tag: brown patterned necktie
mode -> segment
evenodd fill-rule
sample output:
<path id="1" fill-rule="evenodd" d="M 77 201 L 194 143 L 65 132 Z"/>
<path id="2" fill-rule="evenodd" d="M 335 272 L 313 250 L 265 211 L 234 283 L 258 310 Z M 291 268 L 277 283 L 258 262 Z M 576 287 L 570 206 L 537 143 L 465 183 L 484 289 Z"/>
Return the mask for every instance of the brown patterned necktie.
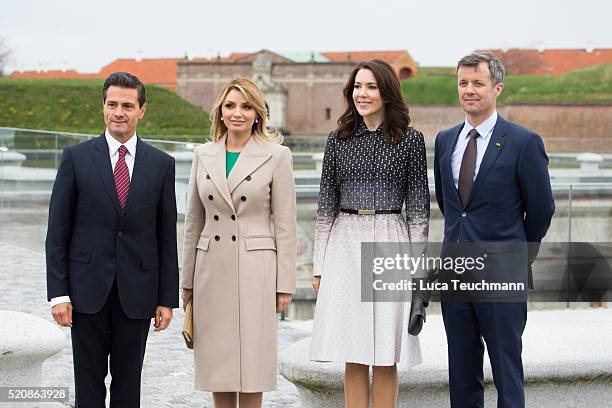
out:
<path id="1" fill-rule="evenodd" d="M 466 205 L 470 195 L 473 186 L 474 176 L 476 166 L 477 152 L 477 146 L 476 139 L 480 136 L 477 130 L 474 128 L 468 133 L 469 139 L 465 150 L 463 156 L 460 169 L 458 185 L 460 198 L 464 206 Z"/>
<path id="2" fill-rule="evenodd" d="M 118 198 L 121 210 L 123 210 L 125 206 L 127 199 L 130 183 L 129 169 L 126 163 L 125 158 L 127 152 L 127 148 L 122 144 L 119 148 L 119 157 L 114 170 L 114 177 L 117 193 Z"/>

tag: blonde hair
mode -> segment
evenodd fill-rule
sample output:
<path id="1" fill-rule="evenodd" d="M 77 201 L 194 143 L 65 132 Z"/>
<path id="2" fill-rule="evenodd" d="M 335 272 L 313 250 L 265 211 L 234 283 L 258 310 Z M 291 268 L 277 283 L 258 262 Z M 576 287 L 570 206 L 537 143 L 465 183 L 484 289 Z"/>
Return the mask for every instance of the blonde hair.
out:
<path id="1" fill-rule="evenodd" d="M 257 121 L 253 125 L 252 131 L 251 135 L 259 140 L 267 142 L 281 144 L 283 141 L 283 136 L 277 130 L 271 131 L 268 130 L 268 114 L 263 96 L 260 90 L 251 80 L 244 78 L 237 78 L 230 81 L 222 90 L 219 94 L 210 114 L 211 124 L 211 137 L 213 141 L 217 141 L 227 132 L 227 128 L 222 119 L 221 107 L 230 91 L 237 90 L 257 112 Z"/>

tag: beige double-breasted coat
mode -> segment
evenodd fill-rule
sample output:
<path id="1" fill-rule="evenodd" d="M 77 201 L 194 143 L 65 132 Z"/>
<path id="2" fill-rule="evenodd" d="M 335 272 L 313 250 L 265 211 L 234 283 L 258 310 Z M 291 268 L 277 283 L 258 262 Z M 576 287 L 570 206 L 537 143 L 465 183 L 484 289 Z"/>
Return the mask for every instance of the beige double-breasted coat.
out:
<path id="1" fill-rule="evenodd" d="M 181 288 L 193 289 L 194 343 L 195 359 L 195 389 L 217 392 L 261 392 L 275 389 L 277 372 L 277 332 L 276 293 L 294 293 L 296 266 L 296 202 L 291 153 L 287 147 L 250 138 L 227 178 L 225 138 L 195 148 L 186 205 L 184 248 L 183 254 Z"/>

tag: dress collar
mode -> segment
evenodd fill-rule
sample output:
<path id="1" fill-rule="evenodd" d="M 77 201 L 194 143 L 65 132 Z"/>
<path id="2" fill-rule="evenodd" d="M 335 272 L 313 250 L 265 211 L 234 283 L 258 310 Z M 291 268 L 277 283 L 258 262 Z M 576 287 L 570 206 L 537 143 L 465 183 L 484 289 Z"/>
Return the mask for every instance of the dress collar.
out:
<path id="1" fill-rule="evenodd" d="M 355 136 L 362 136 L 368 134 L 383 134 L 383 128 L 384 122 L 374 131 L 370 131 L 367 127 L 363 119 L 364 118 L 360 118 L 358 127 L 355 133 Z"/>

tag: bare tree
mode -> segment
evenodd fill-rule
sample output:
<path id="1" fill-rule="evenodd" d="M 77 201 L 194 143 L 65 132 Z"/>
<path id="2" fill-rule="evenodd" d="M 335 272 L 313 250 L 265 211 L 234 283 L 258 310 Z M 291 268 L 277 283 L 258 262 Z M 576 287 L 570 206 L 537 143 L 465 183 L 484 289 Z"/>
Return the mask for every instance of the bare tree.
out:
<path id="1" fill-rule="evenodd" d="M 4 75 L 3 74 L 4 68 L 7 65 L 10 54 L 10 50 L 6 44 L 6 42 L 4 38 L 0 37 L 0 76 Z"/>

